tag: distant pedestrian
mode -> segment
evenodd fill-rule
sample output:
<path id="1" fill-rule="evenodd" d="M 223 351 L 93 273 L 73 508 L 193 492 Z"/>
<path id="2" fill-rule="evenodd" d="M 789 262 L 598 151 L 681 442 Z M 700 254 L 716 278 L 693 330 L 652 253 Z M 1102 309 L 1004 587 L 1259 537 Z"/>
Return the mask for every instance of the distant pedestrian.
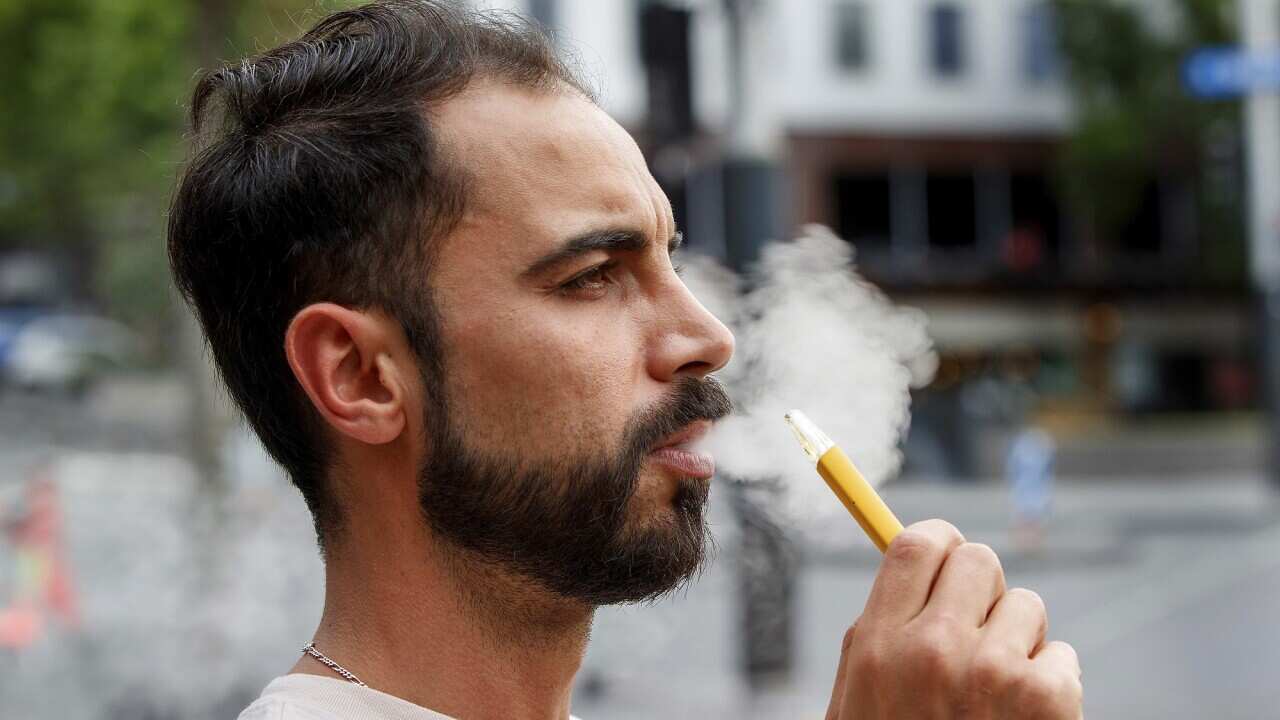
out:
<path id="1" fill-rule="evenodd" d="M 64 558 L 61 507 L 51 468 L 43 465 L 26 485 L 22 500 L 12 509 L 0 508 L 0 537 L 13 547 L 16 564 L 16 581 L 9 598 L 0 598 L 0 649 L 20 650 L 32 646 L 42 633 L 46 617 L 58 617 L 68 627 L 78 627 L 79 613 L 69 569 Z"/>
<path id="2" fill-rule="evenodd" d="M 1013 535 L 1016 548 L 1025 552 L 1039 552 L 1043 549 L 1045 529 L 1051 512 L 1056 446 L 1051 434 L 1031 424 L 1019 432 L 1011 443 L 1006 463 L 1006 474 L 1009 484 L 1013 516 Z"/>

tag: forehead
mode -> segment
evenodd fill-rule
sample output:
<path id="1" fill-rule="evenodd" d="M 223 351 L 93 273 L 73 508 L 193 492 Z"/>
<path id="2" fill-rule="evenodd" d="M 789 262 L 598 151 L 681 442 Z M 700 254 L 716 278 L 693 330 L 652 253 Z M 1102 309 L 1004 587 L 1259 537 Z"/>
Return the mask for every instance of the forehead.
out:
<path id="1" fill-rule="evenodd" d="M 652 177 L 634 140 L 616 121 L 575 91 L 527 89 L 494 82 L 479 82 L 446 103 L 433 114 L 444 143 L 468 177 L 467 209 L 459 226 L 460 233 L 483 230 L 490 238 L 514 232 L 520 241 L 503 243 L 503 253 L 521 257 L 538 255 L 566 237 L 607 227 L 638 229 L 653 237 L 672 232 L 669 202 Z M 472 246 L 473 253 L 484 249 Z"/>

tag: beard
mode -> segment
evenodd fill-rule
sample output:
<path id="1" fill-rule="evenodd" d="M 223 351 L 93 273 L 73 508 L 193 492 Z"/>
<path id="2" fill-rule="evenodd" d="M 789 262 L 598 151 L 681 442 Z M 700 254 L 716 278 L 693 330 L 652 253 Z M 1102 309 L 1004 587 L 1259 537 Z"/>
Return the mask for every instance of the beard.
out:
<path id="1" fill-rule="evenodd" d="M 709 378 L 682 378 L 666 400 L 633 415 L 614 450 L 592 450 L 579 456 L 563 455 L 554 460 L 534 461 L 493 448 L 473 448 L 445 408 L 428 421 L 428 456 L 419 475 L 418 494 L 422 515 L 435 534 L 459 551 L 463 563 L 481 563 L 485 568 L 514 573 L 561 597 L 594 606 L 655 600 L 681 587 L 702 568 L 711 539 L 705 514 L 710 482 L 696 478 L 679 478 L 669 522 L 664 517 L 634 518 L 630 511 L 645 458 L 664 438 L 698 420 L 719 420 L 733 408 L 721 384 Z"/>

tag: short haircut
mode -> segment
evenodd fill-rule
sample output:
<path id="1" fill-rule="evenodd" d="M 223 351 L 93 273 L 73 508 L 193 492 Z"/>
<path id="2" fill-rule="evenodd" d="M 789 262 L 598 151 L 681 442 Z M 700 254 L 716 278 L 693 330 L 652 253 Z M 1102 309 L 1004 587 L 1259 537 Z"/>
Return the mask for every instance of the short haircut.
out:
<path id="1" fill-rule="evenodd" d="M 463 91 L 473 79 L 484 78 L 537 89 L 571 88 L 592 96 L 539 29 L 515 17 L 472 10 L 444 0 L 386 0 L 329 15 L 299 39 L 200 77 L 189 110 L 195 149 L 176 187 L 168 219 L 168 252 L 175 283 L 196 314 L 224 384 L 271 456 L 286 469 L 311 510 L 320 547 L 341 527 L 344 518 L 327 485 L 333 459 L 324 424 L 293 375 L 284 350 L 284 333 L 295 314 L 309 304 L 324 301 L 386 312 L 404 327 L 425 379 L 440 378 L 439 339 L 428 278 L 433 246 L 457 224 L 467 200 L 468 178 L 480 172 L 442 146 L 433 127 L 432 108 Z"/>

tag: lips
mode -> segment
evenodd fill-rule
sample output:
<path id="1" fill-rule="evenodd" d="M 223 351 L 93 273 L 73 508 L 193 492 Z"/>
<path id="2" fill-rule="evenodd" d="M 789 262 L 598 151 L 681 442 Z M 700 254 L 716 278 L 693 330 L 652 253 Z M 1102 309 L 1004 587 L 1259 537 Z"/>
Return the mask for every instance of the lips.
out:
<path id="1" fill-rule="evenodd" d="M 701 420 L 690 424 L 683 429 L 665 438 L 649 455 L 651 460 L 682 476 L 696 478 L 710 478 L 715 472 L 715 460 L 709 453 L 693 448 L 694 444 L 711 430 L 712 422 L 705 420 Z"/>

